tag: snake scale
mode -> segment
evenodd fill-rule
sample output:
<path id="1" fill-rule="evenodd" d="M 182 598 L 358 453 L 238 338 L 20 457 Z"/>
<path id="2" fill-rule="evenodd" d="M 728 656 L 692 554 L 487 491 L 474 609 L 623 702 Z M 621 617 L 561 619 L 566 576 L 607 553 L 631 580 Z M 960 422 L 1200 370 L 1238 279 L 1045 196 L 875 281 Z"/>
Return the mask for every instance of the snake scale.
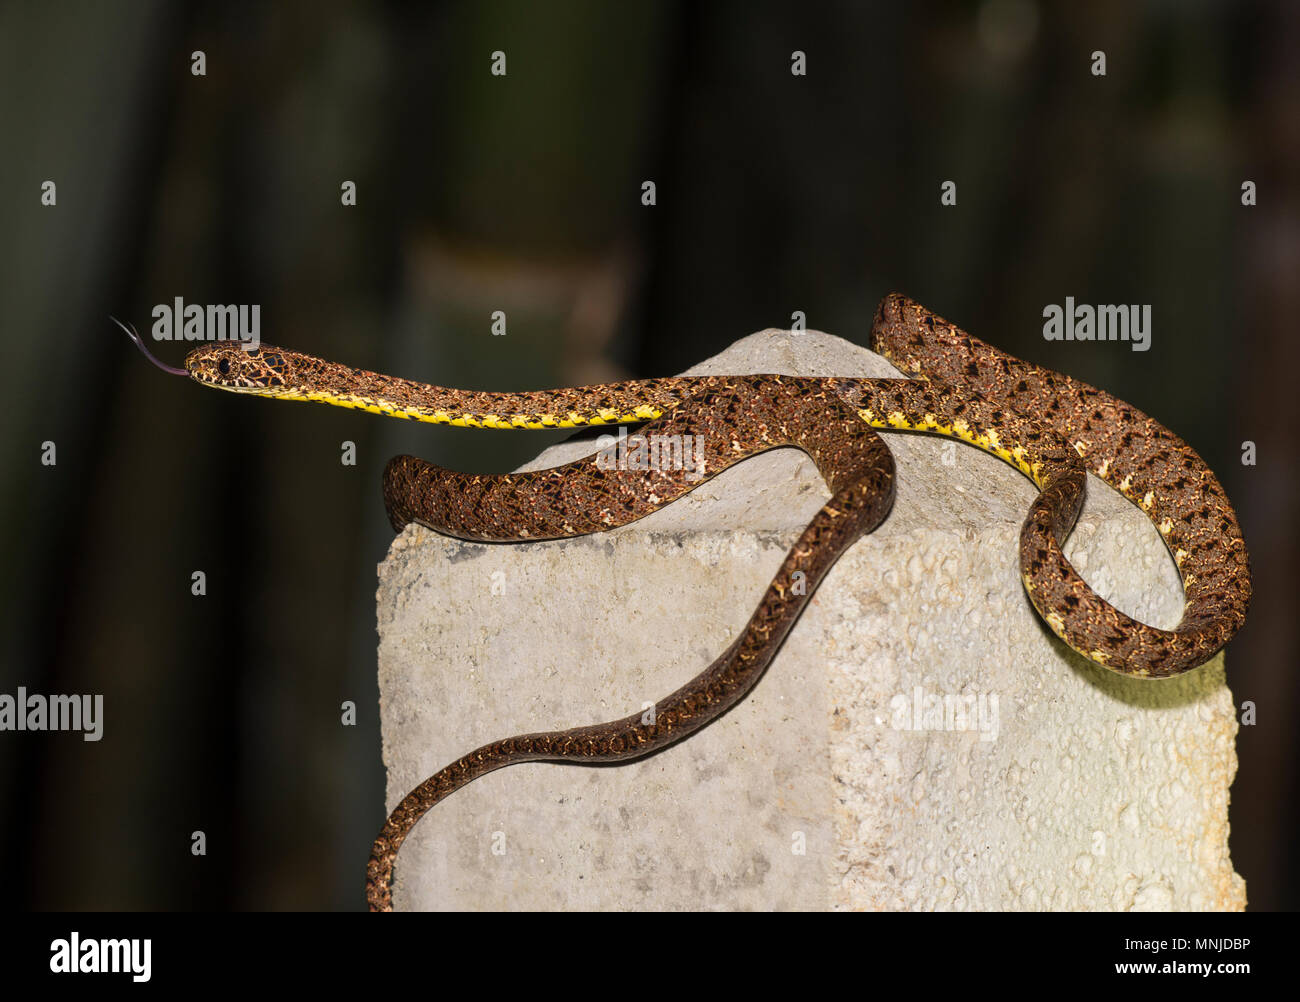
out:
<path id="1" fill-rule="evenodd" d="M 486 772 L 525 761 L 613 762 L 641 757 L 694 732 L 740 701 L 762 674 L 829 568 L 855 541 L 881 523 L 894 499 L 894 464 L 876 429 L 923 431 L 962 439 L 1012 464 L 1040 488 L 1019 536 L 1019 563 L 1026 594 L 1053 632 L 1075 651 L 1114 672 L 1142 678 L 1172 677 L 1206 662 L 1244 623 L 1250 596 L 1248 557 L 1235 512 L 1211 470 L 1187 444 L 1147 415 L 1101 390 L 1003 353 L 899 294 L 890 294 L 876 310 L 870 345 L 910 378 L 882 379 L 761 375 L 658 378 L 548 391 L 501 393 L 449 389 L 361 370 L 266 345 L 250 352 L 230 341 L 197 347 L 177 371 L 206 386 L 281 399 L 318 401 L 418 421 L 487 428 L 556 428 L 642 422 L 644 435 L 691 435 L 704 444 L 704 475 L 676 469 L 607 469 L 590 457 L 550 470 L 502 475 L 476 475 L 450 471 L 409 455 L 391 459 L 384 474 L 384 499 L 394 529 L 416 522 L 460 538 L 489 541 L 543 540 L 606 531 L 654 512 L 738 461 L 770 449 L 791 446 L 808 453 L 832 494 L 795 542 L 738 639 L 695 678 L 644 713 L 592 726 L 512 737 L 477 748 L 431 776 L 397 804 L 375 842 L 367 868 L 366 895 L 371 910 L 391 910 L 391 879 L 398 849 L 417 821 L 438 801 Z M 1095 594 L 1061 552 L 1083 502 L 1087 471 L 1122 493 L 1150 517 L 1174 557 L 1184 586 L 1185 608 L 1177 628 L 1163 631 L 1135 621 Z"/>

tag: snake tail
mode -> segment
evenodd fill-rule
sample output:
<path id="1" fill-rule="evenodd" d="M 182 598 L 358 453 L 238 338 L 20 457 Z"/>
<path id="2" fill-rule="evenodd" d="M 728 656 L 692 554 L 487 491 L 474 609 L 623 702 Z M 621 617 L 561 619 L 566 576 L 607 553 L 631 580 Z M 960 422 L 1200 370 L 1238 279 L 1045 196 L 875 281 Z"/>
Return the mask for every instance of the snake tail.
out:
<path id="1" fill-rule="evenodd" d="M 524 735 L 485 745 L 439 771 L 406 796 L 391 813 L 373 847 L 367 870 L 366 895 L 371 910 L 391 910 L 391 882 L 396 852 L 412 828 L 431 807 L 473 779 L 503 767 L 529 761 L 600 763 L 623 761 L 651 754 L 703 727 L 743 699 L 763 673 L 824 576 L 843 552 L 884 518 L 893 502 L 893 458 L 878 436 L 821 381 L 765 377 L 739 377 L 746 384 L 747 420 L 738 429 L 730 393 L 719 392 L 736 379 L 706 381 L 693 388 L 680 415 L 647 427 L 646 434 L 683 432 L 702 435 L 709 447 L 709 476 L 757 452 L 788 445 L 808 453 L 833 492 L 792 546 L 738 639 L 699 675 L 656 704 L 652 715 L 638 713 L 616 721 L 567 730 Z M 574 467 L 593 468 L 591 458 L 552 471 L 476 478 L 467 486 L 464 476 L 415 460 L 407 465 L 416 478 L 408 483 L 416 516 L 442 531 L 465 532 L 464 512 L 478 512 L 478 525 L 492 526 L 500 516 L 531 510 L 530 531 L 543 537 L 590 531 L 588 523 L 569 524 L 580 512 L 598 509 L 621 524 L 649 513 L 648 503 L 620 508 L 620 499 L 647 496 L 643 478 L 651 474 L 656 508 L 696 486 L 674 471 L 612 471 L 580 498 L 558 499 L 548 493 L 554 485 L 573 482 Z M 473 486 L 463 509 L 422 501 L 461 493 Z M 813 405 L 792 409 L 792 397 Z M 724 425 L 731 430 L 723 438 L 716 434 Z M 444 483 L 452 494 L 439 493 Z"/>

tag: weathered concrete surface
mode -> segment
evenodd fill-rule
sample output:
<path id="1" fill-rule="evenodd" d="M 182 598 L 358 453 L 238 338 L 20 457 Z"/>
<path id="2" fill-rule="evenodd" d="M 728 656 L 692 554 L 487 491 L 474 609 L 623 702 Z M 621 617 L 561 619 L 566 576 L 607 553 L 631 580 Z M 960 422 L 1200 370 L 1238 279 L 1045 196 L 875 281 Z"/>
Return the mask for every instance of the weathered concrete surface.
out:
<path id="1" fill-rule="evenodd" d="M 892 515 L 835 566 L 769 671 L 744 703 L 700 733 L 648 760 L 610 768 L 528 763 L 489 774 L 437 806 L 417 827 L 399 855 L 396 907 L 415 909 L 1241 909 L 1246 891 L 1228 856 L 1227 793 L 1236 769 L 1236 724 L 1221 658 L 1182 679 L 1146 683 L 1114 676 L 1070 652 L 1042 625 L 1023 592 L 1016 569 L 1016 538 L 1035 488 L 1015 471 L 971 447 L 928 436 L 891 434 L 900 483 Z M 580 725 L 624 716 L 688 681 L 736 636 L 798 532 L 828 495 L 810 460 L 783 449 L 742 463 L 661 512 L 617 531 L 576 540 L 515 545 L 470 545 L 413 526 L 398 537 L 379 573 L 379 666 L 389 807 L 430 773 L 479 744 L 515 733 Z M 1159 627 L 1176 623 L 1182 596 L 1173 563 L 1153 527 L 1123 498 L 1091 479 L 1088 503 L 1065 551 L 1090 583 L 1120 608 Z M 747 337 L 693 371 L 897 376 L 885 360 L 834 336 L 769 330 Z M 593 444 L 568 442 L 544 453 L 530 468 L 551 466 L 594 451 Z M 932 709 L 971 696 L 969 721 Z"/>

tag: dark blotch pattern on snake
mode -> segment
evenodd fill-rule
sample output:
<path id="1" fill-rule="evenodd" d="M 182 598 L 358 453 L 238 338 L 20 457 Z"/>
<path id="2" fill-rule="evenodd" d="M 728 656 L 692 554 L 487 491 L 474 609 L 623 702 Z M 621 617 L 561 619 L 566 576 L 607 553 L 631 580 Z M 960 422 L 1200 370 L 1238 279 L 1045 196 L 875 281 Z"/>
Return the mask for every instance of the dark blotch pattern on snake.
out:
<path id="1" fill-rule="evenodd" d="M 1022 580 L 1033 605 L 1055 633 L 1077 652 L 1115 672 L 1143 678 L 1168 678 L 1210 659 L 1242 627 L 1250 597 L 1248 558 L 1235 513 L 1217 479 L 1197 454 L 1169 430 L 1123 401 L 1068 377 L 1011 357 L 895 293 L 880 303 L 872 330 L 872 346 L 911 379 L 814 378 L 773 375 L 674 377 L 547 391 L 500 393 L 449 389 L 355 369 L 282 349 L 219 344 L 197 348 L 185 360 L 190 377 L 208 386 L 283 399 L 314 400 L 408 419 L 473 427 L 530 429 L 648 421 L 642 435 L 695 435 L 706 451 L 703 477 L 678 469 L 602 470 L 592 457 L 545 471 L 491 476 L 451 472 L 409 455 L 393 458 L 385 471 L 383 496 L 395 529 L 413 521 L 467 540 L 522 541 L 579 535 L 622 526 L 662 507 L 738 461 L 772 448 L 795 446 L 809 454 L 833 493 L 791 549 L 739 638 L 695 679 L 657 703 L 653 712 L 593 726 L 512 737 L 474 750 L 423 782 L 394 809 L 373 846 L 365 889 L 372 910 L 390 910 L 392 872 L 398 849 L 415 824 L 438 801 L 488 771 L 528 760 L 607 762 L 637 758 L 686 736 L 735 705 L 757 681 L 824 576 L 841 554 L 885 517 L 894 497 L 893 459 L 873 428 L 924 431 L 960 438 L 996 455 L 1028 475 L 1040 489 L 1021 531 L 1019 557 Z M 1164 538 L 1180 571 L 1187 603 L 1174 630 L 1159 630 L 1129 618 L 1096 594 L 1067 561 L 1061 549 L 1083 503 L 1087 470 L 1140 506 Z"/>

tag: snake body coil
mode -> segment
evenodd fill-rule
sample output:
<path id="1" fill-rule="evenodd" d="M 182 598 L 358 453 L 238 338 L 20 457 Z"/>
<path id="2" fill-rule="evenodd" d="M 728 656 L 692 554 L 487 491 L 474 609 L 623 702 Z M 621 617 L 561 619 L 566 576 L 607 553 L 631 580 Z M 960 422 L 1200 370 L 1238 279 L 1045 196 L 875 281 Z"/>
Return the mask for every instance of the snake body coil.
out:
<path id="1" fill-rule="evenodd" d="M 859 538 L 879 525 L 893 501 L 893 459 L 873 428 L 923 431 L 959 438 L 1005 460 L 1030 478 L 1040 490 L 1021 531 L 1019 555 L 1022 580 L 1032 603 L 1054 632 L 1078 653 L 1115 672 L 1145 678 L 1171 677 L 1206 662 L 1243 624 L 1251 594 L 1247 554 L 1234 511 L 1213 473 L 1187 444 L 1151 418 L 1105 392 L 1000 352 L 896 293 L 881 302 L 872 328 L 872 346 L 912 379 L 811 378 L 774 375 L 677 377 L 525 393 L 474 392 L 443 388 L 351 368 L 268 346 L 248 353 L 232 343 L 199 347 L 185 359 L 190 378 L 218 388 L 284 399 L 312 400 L 425 422 L 492 428 L 546 428 L 645 421 L 645 435 L 692 435 L 704 448 L 704 476 L 677 469 L 605 470 L 590 457 L 552 470 L 494 476 L 457 473 L 407 455 L 392 459 L 384 474 L 385 504 L 396 530 L 413 521 L 467 540 L 515 541 L 569 537 L 619 527 L 661 508 L 736 462 L 772 448 L 794 446 L 809 454 L 833 493 L 790 550 L 740 637 L 705 670 L 646 713 L 593 726 L 518 736 L 480 747 L 432 776 L 400 801 L 374 844 L 367 872 L 367 898 L 372 910 L 390 910 L 392 868 L 400 845 L 423 814 L 444 797 L 488 771 L 528 760 L 607 762 L 637 758 L 684 737 L 735 705 L 758 680 L 830 566 Z M 1088 471 L 1140 506 L 1166 541 L 1181 574 L 1186 600 L 1181 622 L 1171 631 L 1134 621 L 1097 595 L 1071 566 L 1061 549 L 1082 505 Z"/>

